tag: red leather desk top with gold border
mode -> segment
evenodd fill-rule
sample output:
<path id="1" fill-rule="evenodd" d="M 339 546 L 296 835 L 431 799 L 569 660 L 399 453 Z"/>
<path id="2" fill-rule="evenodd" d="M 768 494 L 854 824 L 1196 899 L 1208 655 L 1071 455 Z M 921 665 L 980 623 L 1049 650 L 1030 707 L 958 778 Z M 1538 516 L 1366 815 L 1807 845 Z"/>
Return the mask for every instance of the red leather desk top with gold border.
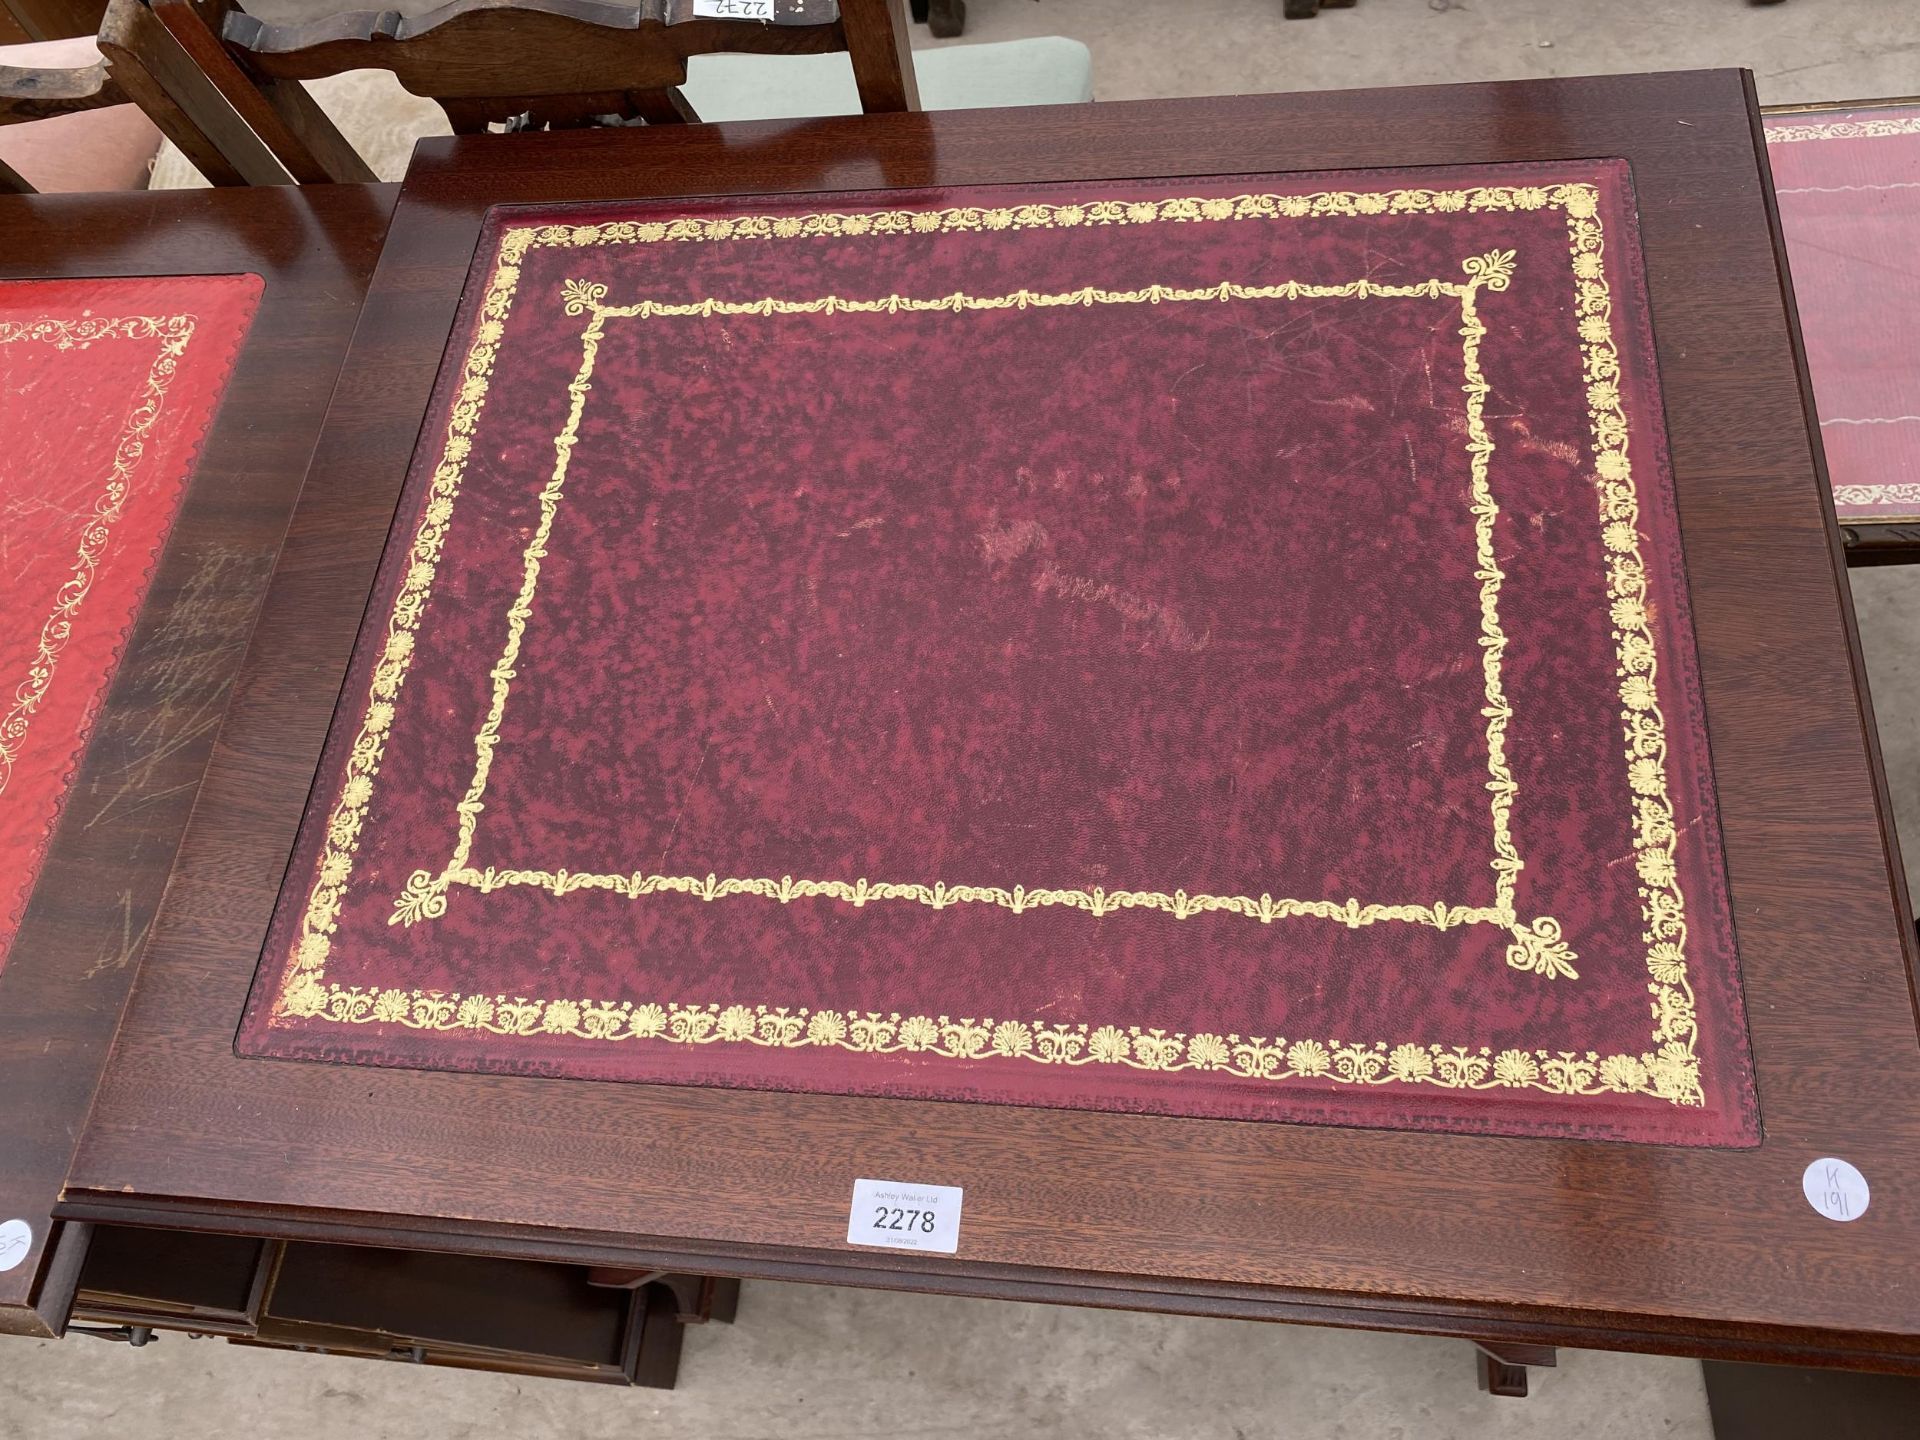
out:
<path id="1" fill-rule="evenodd" d="M 1416 1128 L 1747 1146 L 1759 1137 L 1627 167 L 1597 163 L 1041 186 L 730 202 L 503 208 L 489 218 L 240 1033 L 244 1055 Z"/>
<path id="2" fill-rule="evenodd" d="M 1873 105 L 1769 115 L 1764 128 L 1837 512 L 1842 521 L 1920 521 L 1920 365 L 1915 348 L 1920 329 L 1920 275 L 1911 260 L 1920 243 L 1920 105 Z"/>
<path id="3" fill-rule="evenodd" d="M 256 275 L 0 282 L 0 962 L 5 962 L 99 704 L 104 697 L 263 286 Z"/>

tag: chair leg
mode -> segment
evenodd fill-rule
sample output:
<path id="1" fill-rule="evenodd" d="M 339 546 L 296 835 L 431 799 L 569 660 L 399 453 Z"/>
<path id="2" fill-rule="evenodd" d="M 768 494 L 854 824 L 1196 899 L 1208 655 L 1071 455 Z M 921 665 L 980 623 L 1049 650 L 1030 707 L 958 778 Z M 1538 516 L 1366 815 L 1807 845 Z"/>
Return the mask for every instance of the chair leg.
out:
<path id="1" fill-rule="evenodd" d="M 230 55 L 208 17 L 186 0 L 112 0 L 108 20 L 120 7 L 150 20 L 172 57 L 164 70 L 138 44 L 130 48 L 135 55 L 144 54 L 156 80 L 180 108 L 220 144 L 220 149 L 239 170 L 249 152 L 264 149 L 282 177 L 247 175 L 250 183 L 366 183 L 378 178 L 298 81 L 258 81 Z"/>
<path id="2" fill-rule="evenodd" d="M 929 18 L 930 0 L 910 0 L 911 17 L 913 22 L 923 24 L 928 23 Z"/>
<path id="3" fill-rule="evenodd" d="M 114 0 L 108 7 L 96 40 L 113 83 L 151 119 L 213 186 L 289 183 L 288 172 L 223 97 L 142 0 Z"/>
<path id="4" fill-rule="evenodd" d="M 961 35 L 964 30 L 966 11 L 964 0 L 928 0 L 928 22 L 930 33 L 937 38 L 953 38 Z"/>
<path id="5" fill-rule="evenodd" d="M 1299 19 L 1314 18 L 1318 13 L 1321 6 L 1321 0 L 1284 0 L 1283 17 L 1289 19 Z"/>
<path id="6" fill-rule="evenodd" d="M 902 0 L 839 0 L 842 29 L 863 113 L 889 113 L 921 109 L 912 55 L 910 27 Z M 934 10 L 934 33 L 939 34 L 937 3 Z"/>
<path id="7" fill-rule="evenodd" d="M 650 125 L 698 123 L 700 118 L 692 105 L 678 87 L 664 87 L 659 89 L 627 92 L 626 100 L 633 113 Z"/>

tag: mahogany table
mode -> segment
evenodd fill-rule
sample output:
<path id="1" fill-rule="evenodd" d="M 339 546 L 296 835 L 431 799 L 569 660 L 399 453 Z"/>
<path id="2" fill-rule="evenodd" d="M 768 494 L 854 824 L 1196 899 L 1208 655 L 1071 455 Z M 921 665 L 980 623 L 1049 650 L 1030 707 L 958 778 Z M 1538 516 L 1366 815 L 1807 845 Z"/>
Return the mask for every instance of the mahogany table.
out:
<path id="1" fill-rule="evenodd" d="M 375 260 L 396 186 L 0 198 L 0 279 L 247 273 L 265 280 L 260 304 L 117 672 L 0 979 L 0 1219 L 22 1220 L 33 1237 L 23 1261 L 0 1274 L 0 1330 L 57 1334 L 70 1304 L 79 1256 L 48 1219 L 189 813 Z"/>
<path id="2" fill-rule="evenodd" d="M 993 112 L 424 141 L 417 157 L 122 1027 L 56 1213 L 70 1219 L 716 1275 L 778 1278 L 1450 1334 L 1498 1344 L 1573 1345 L 1919 1371 L 1920 1091 L 1910 924 L 1786 280 L 1749 76 L 1706 73 Z M 1605 158 L 1632 164 L 1759 1094 L 1760 1144 L 1743 1149 L 1411 1133 L 970 1104 L 430 1072 L 237 1058 L 234 1037 L 485 212 L 498 204 Z M 951 1256 L 853 1248 L 844 1241 L 855 1178 L 894 1177 L 965 1189 L 959 1250 Z M 1850 1224 L 1830 1221 L 1803 1198 L 1803 1172 L 1821 1157 L 1846 1158 L 1871 1180 L 1871 1209 Z"/>

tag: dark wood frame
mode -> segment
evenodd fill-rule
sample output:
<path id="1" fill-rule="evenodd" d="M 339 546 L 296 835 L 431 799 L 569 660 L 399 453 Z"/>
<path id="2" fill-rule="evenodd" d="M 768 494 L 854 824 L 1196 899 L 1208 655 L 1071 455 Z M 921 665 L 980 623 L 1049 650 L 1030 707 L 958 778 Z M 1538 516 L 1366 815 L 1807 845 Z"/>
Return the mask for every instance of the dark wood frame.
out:
<path id="1" fill-rule="evenodd" d="M 19 27 L 30 40 L 47 40 L 93 34 L 97 29 L 107 0 L 0 0 Z"/>
<path id="2" fill-rule="evenodd" d="M 1920 521 L 1909 519 L 1882 521 L 1857 517 L 1839 521 L 1848 566 L 1855 567 L 1920 563 Z M 1920 95 L 1845 101 L 1829 101 L 1761 107 L 1764 116 L 1816 115 L 1881 108 L 1920 106 Z"/>
<path id="3" fill-rule="evenodd" d="M 1920 1232 L 1920 1047 L 1913 1011 L 1913 937 L 1781 254 L 1750 78 L 1742 71 L 1669 75 L 616 132 L 460 138 L 422 144 L 157 931 L 59 1211 L 72 1217 L 667 1269 L 1441 1333 L 1491 1342 L 1651 1349 L 1684 1354 L 1920 1370 L 1911 1270 Z M 1745 1151 L 1413 1134 L 1048 1110 L 369 1069 L 236 1059 L 231 1041 L 485 208 L 493 203 L 1586 158 L 1623 155 L 1634 168 L 1766 1139 Z M 963 1185 L 967 1205 L 957 1257 L 905 1255 L 844 1245 L 850 1188 L 859 1175 Z M 1875 1210 L 1851 1226 L 1825 1221 L 1800 1196 L 1801 1170 L 1828 1154 L 1852 1158 L 1876 1186 Z"/>
<path id="4" fill-rule="evenodd" d="M 260 305 L 96 726 L 0 981 L 0 1215 L 25 1218 L 34 1229 L 36 1250 L 25 1265 L 0 1275 L 0 1330 L 58 1334 L 78 1271 L 79 1250 L 62 1251 L 49 1218 L 190 811 L 233 677 L 239 667 L 378 250 L 396 187 L 0 198 L 0 279 L 255 272 L 267 280 Z"/>

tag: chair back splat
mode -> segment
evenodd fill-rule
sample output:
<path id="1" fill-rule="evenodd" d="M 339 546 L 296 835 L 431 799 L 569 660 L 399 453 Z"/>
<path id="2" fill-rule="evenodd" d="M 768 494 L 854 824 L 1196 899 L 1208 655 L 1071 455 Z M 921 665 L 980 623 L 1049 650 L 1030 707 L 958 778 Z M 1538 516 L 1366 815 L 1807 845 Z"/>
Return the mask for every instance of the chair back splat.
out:
<path id="1" fill-rule="evenodd" d="M 306 91 L 300 82 L 370 67 L 390 71 L 406 90 L 439 103 L 458 134 L 493 128 L 572 128 L 599 124 L 676 123 L 699 119 L 680 90 L 690 56 L 723 52 L 795 55 L 848 51 L 863 108 L 871 112 L 919 108 L 901 0 L 773 0 L 769 20 L 724 19 L 695 14 L 695 0 L 458 0 L 412 17 L 390 11 L 338 14 L 303 23 L 273 24 L 248 13 L 232 0 L 134 0 L 143 3 L 295 182 L 371 180 L 369 169 Z"/>

